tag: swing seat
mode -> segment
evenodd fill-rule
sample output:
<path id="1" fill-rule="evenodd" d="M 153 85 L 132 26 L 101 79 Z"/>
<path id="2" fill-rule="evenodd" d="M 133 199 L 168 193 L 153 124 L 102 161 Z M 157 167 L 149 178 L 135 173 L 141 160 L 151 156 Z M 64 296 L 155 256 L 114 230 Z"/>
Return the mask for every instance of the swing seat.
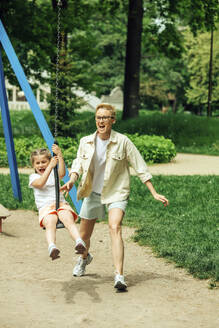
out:
<path id="1" fill-rule="evenodd" d="M 56 229 L 58 229 L 65 228 L 64 224 L 59 220 L 58 221 L 56 225 Z M 45 227 L 43 227 L 43 230 L 45 230 Z"/>
<path id="2" fill-rule="evenodd" d="M 56 225 L 56 229 L 58 229 L 65 228 L 64 224 L 59 220 L 58 221 Z"/>

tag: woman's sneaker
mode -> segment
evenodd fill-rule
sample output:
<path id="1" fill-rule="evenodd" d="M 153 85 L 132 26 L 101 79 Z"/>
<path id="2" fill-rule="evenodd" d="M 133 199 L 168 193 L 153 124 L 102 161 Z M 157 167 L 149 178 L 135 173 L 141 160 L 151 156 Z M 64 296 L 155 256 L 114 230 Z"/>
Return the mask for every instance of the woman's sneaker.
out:
<path id="1" fill-rule="evenodd" d="M 73 276 L 77 276 L 79 277 L 84 275 L 85 274 L 86 266 L 86 265 L 90 264 L 93 259 L 93 256 L 89 253 L 88 252 L 87 258 L 83 259 L 81 256 L 79 257 L 76 265 L 75 266 L 73 270 Z"/>
<path id="2" fill-rule="evenodd" d="M 124 276 L 119 274 L 117 274 L 116 273 L 115 278 L 114 288 L 117 288 L 119 290 L 126 290 L 127 286 L 126 282 L 125 284 Z"/>

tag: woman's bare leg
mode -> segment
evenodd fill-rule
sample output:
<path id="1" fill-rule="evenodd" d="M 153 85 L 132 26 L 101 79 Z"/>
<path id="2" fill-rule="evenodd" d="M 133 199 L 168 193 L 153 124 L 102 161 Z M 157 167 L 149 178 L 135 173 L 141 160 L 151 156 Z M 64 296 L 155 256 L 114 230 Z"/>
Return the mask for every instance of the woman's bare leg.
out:
<path id="1" fill-rule="evenodd" d="M 124 245 L 122 237 L 122 228 L 121 226 L 124 213 L 121 209 L 117 208 L 113 208 L 109 210 L 109 216 L 108 220 L 111 239 L 112 251 L 113 260 L 116 271 L 118 274 L 123 275 L 124 252 Z"/>
<path id="2" fill-rule="evenodd" d="M 94 227 L 96 220 L 96 219 L 87 220 L 82 218 L 80 224 L 80 235 L 82 239 L 83 239 L 86 244 L 86 250 L 81 257 L 86 258 L 90 247 L 90 239 L 93 232 Z"/>

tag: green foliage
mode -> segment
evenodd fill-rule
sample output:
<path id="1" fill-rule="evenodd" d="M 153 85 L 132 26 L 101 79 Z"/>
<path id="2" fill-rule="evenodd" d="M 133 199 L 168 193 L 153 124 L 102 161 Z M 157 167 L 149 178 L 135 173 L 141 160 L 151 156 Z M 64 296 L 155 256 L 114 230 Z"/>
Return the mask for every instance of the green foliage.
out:
<path id="1" fill-rule="evenodd" d="M 121 112 L 117 112 L 117 120 L 115 126 L 115 130 L 122 133 L 145 135 L 156 135 L 163 136 L 167 139 L 171 139 L 174 144 L 175 144 L 177 152 L 182 152 L 217 155 L 219 154 L 219 139 L 218 118 L 216 117 L 209 118 L 186 114 L 175 114 L 171 113 L 165 114 L 159 112 L 140 110 L 140 117 L 124 121 L 121 120 Z M 28 137 L 37 134 L 40 140 L 40 131 L 36 124 L 33 116 L 30 111 L 10 111 L 13 133 L 15 139 L 21 135 Z M 82 136 L 90 134 L 95 131 L 95 126 L 94 113 L 88 112 L 84 112 L 82 113 L 76 113 L 73 119 L 71 120 L 72 128 L 70 135 L 76 134 L 76 137 L 70 138 L 71 142 L 75 142 Z M 7 163 L 4 140 L 1 141 L 0 151 L 1 155 L 0 158 L 1 166 Z M 4 138 L 2 130 L 2 123 L 0 117 L 0 137 Z M 48 121 L 48 111 L 44 111 L 44 115 Z M 36 148 L 34 142 L 29 149 L 31 152 L 32 148 Z"/>
<path id="2" fill-rule="evenodd" d="M 194 105 L 202 109 L 205 106 L 207 109 L 208 94 L 209 72 L 210 48 L 210 39 L 211 37 L 209 32 L 199 34 L 194 38 L 191 33 L 187 32 L 185 33 L 186 41 L 185 45 L 187 49 L 184 59 L 187 64 L 190 77 L 189 84 L 186 89 L 186 95 L 189 103 Z M 212 104 L 219 104 L 219 68 L 217 64 L 218 60 L 219 48 L 219 30 L 214 30 L 214 40 L 213 63 L 213 74 L 212 78 L 213 82 L 212 89 Z"/>
<path id="3" fill-rule="evenodd" d="M 64 113 L 68 111 L 71 117 L 78 104 L 76 97 L 71 93 L 70 88 L 76 85 L 82 88 L 88 92 L 95 91 L 97 95 L 108 94 L 114 87 L 119 86 L 123 87 L 124 80 L 127 22 L 128 0 L 105 1 L 93 0 L 68 0 L 61 12 L 61 31 L 64 41 L 64 48 L 70 61 L 62 65 L 60 76 L 67 85 L 60 91 L 60 112 Z M 187 84 L 187 61 L 181 58 L 184 47 L 182 28 L 189 25 L 193 32 L 215 28 L 218 18 L 218 0 L 203 1 L 199 0 L 157 0 L 157 1 L 143 1 L 144 12 L 142 36 L 141 77 L 141 86 L 142 104 L 148 108 L 157 108 L 168 101 L 167 96 L 168 92 L 172 92 L 176 97 L 176 106 L 185 106 L 185 88 Z M 48 83 L 48 78 L 43 73 L 48 72 L 49 79 L 55 72 L 57 33 L 57 11 L 53 6 L 54 2 L 50 0 L 17 1 L 1 0 L 0 5 L 1 18 L 27 77 L 33 78 L 41 83 Z M 4 52 L 3 51 L 4 71 L 5 75 L 13 84 L 17 84 L 17 80 L 13 72 Z M 59 120 L 64 126 L 59 127 L 63 132 L 72 131 L 69 119 L 63 120 Z M 215 74 L 214 83 L 214 96 L 217 97 L 217 77 Z M 49 82 L 53 90 L 55 83 L 51 78 Z M 196 49 L 199 57 L 199 51 L 205 48 L 201 44 L 200 49 Z M 62 91 L 66 93 L 66 99 L 63 100 Z M 50 108 L 54 109 L 54 98 Z M 196 67 L 192 67 L 192 76 Z M 199 67 L 196 72 L 199 78 Z M 197 87 L 191 86 L 192 91 Z M 24 20 L 26 24 L 19 24 Z M 32 84 L 36 88 L 36 81 Z M 50 114 L 52 121 L 54 114 Z"/>
<path id="4" fill-rule="evenodd" d="M 51 76 L 51 83 L 50 81 L 51 89 L 51 93 L 47 95 L 47 100 L 49 104 L 49 123 L 52 128 L 54 136 L 58 132 L 59 135 L 65 136 L 69 136 L 72 129 L 72 120 L 75 115 L 75 110 L 80 108 L 81 104 L 80 100 L 74 93 L 72 88 L 75 84 L 75 80 L 74 76 L 73 65 L 70 61 L 67 51 L 61 51 L 60 54 L 59 71 L 56 82 L 56 76 L 54 72 Z M 55 132 L 55 126 L 58 129 Z"/>
<path id="5" fill-rule="evenodd" d="M 18 166 L 22 167 L 29 166 L 30 166 L 30 155 L 33 150 L 37 148 L 46 148 L 46 144 L 42 137 L 37 136 L 33 136 L 31 137 L 19 137 L 14 138 L 14 144 Z M 0 138 L 0 166 L 3 167 L 8 166 L 6 147 L 4 138 Z"/>
<path id="6" fill-rule="evenodd" d="M 149 163 L 166 163 L 172 161 L 170 160 L 176 156 L 175 144 L 174 146 L 173 142 L 169 139 L 165 139 L 164 137 L 160 136 L 156 136 L 140 135 L 136 133 L 132 135 L 130 134 L 126 134 L 135 145 L 138 149 L 146 162 Z"/>
<path id="7" fill-rule="evenodd" d="M 21 189 L 22 197 L 22 202 L 20 202 L 16 199 L 13 196 L 12 186 L 10 176 L 8 175 L 0 174 L 0 181 L 1 187 L 4 192 L 1 192 L 0 199 L 0 203 L 7 208 L 12 209 L 12 210 L 19 209 L 36 210 L 36 209 L 33 192 L 30 192 L 30 188 L 28 186 L 29 180 L 29 176 L 24 174 L 19 174 L 20 185 Z"/>
<path id="8" fill-rule="evenodd" d="M 33 136 L 31 137 L 18 137 L 14 138 L 14 143 L 16 155 L 17 163 L 18 167 L 31 167 L 30 160 L 30 153 L 35 149 L 48 147 L 45 142 L 44 139 L 38 136 Z M 71 165 L 73 158 L 75 158 L 77 153 L 78 143 L 79 143 L 78 139 L 73 139 L 69 137 L 58 137 L 57 140 L 63 152 L 63 154 L 66 163 L 69 167 Z M 6 149 L 5 142 L 4 138 L 0 138 L 0 167 L 4 167 L 8 166 L 7 154 Z"/>
<path id="9" fill-rule="evenodd" d="M 151 136 L 141 136 L 133 135 L 135 136 L 128 135 L 138 148 L 143 157 L 149 162 L 153 162 L 157 163 L 170 161 L 176 154 L 174 146 L 170 140 L 167 140 L 162 137 Z M 17 161 L 17 165 L 20 167 L 26 167 L 30 166 L 30 154 L 34 149 L 48 147 L 42 137 L 36 136 L 31 137 L 18 137 L 14 138 L 14 143 Z M 66 137 L 58 137 L 57 140 L 62 151 L 67 166 L 70 167 L 73 159 L 76 158 L 80 138 L 83 134 L 78 134 L 76 138 Z M 7 156 L 5 142 L 4 138 L 0 138 L 0 167 L 8 166 Z"/>
<path id="10" fill-rule="evenodd" d="M 28 110 L 23 110 L 17 111 L 13 110 L 15 111 L 10 111 L 10 116 L 13 134 L 14 137 L 27 136 L 25 137 L 36 135 L 41 136 L 40 130 L 35 120 L 32 112 Z M 74 116 L 70 117 L 68 123 L 71 127 L 71 130 L 68 131 L 68 136 L 74 137 L 78 134 L 86 134 L 91 133 L 95 130 L 95 126 L 94 113 L 90 112 L 84 112 L 82 113 L 75 113 Z M 42 112 L 52 132 L 54 130 L 55 122 L 54 117 L 51 117 L 48 110 L 43 110 Z M 0 115 L 0 137 L 4 137 L 2 120 Z M 60 135 L 59 127 L 58 125 L 58 135 Z M 66 130 L 64 135 L 67 135 Z"/>
<path id="11" fill-rule="evenodd" d="M 40 135 L 40 130 L 37 124 L 31 111 L 29 110 L 18 110 L 20 111 L 12 110 L 14 111 L 10 111 L 10 116 L 11 124 L 13 132 L 13 136 L 23 136 Z M 2 120 L 1 114 L 0 116 L 0 137 L 4 136 Z M 46 114 L 44 111 L 44 115 Z"/>
<path id="12" fill-rule="evenodd" d="M 159 112 L 142 111 L 140 113 L 140 117 L 135 118 L 125 121 L 117 120 L 116 127 L 117 130 L 122 133 L 128 133 L 132 134 L 137 133 L 140 135 L 156 135 L 163 136 L 168 139 L 171 139 L 175 145 L 178 152 L 183 152 L 218 155 L 219 153 L 219 139 L 218 118 L 209 118 L 186 114 L 177 114 L 169 113 L 163 114 Z"/>
<path id="13" fill-rule="evenodd" d="M 187 80 L 188 76 L 187 70 L 185 64 L 179 56 L 176 58 L 168 58 L 162 55 L 161 56 L 146 60 L 142 64 L 142 70 L 140 87 L 140 91 L 141 107 L 144 108 L 156 109 L 160 109 L 164 106 L 169 106 L 169 98 L 172 94 L 177 101 L 178 107 L 185 102 L 185 94 L 184 90 Z"/>

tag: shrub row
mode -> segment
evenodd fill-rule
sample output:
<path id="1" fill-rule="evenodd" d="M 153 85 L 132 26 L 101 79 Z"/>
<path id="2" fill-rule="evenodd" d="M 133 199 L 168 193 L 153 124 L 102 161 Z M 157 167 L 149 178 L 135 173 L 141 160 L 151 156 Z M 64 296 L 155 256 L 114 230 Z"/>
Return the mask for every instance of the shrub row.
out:
<path id="1" fill-rule="evenodd" d="M 162 136 L 155 136 L 141 135 L 140 137 L 140 135 L 136 133 L 132 135 L 130 134 L 126 134 L 135 145 L 136 146 L 147 163 L 166 163 L 171 161 L 176 155 L 176 151 L 175 146 L 171 140 L 167 139 Z"/>
<path id="2" fill-rule="evenodd" d="M 137 134 L 132 135 L 128 134 L 127 136 L 129 137 L 139 150 L 146 162 L 153 163 L 162 163 L 169 162 L 176 154 L 175 147 L 171 140 L 167 139 L 163 137 L 155 136 L 150 136 L 144 135 L 140 136 Z M 30 155 L 33 150 L 39 148 L 46 147 L 46 144 L 43 138 L 35 135 L 31 137 L 14 137 L 14 143 L 18 167 L 30 167 Z M 60 146 L 63 152 L 63 155 L 67 166 L 71 165 L 72 161 L 76 156 L 79 142 L 81 135 L 77 135 L 77 138 L 63 137 L 57 137 Z M 4 138 L 0 138 L 0 167 L 4 167 L 8 166 L 8 162 L 5 142 Z"/>

